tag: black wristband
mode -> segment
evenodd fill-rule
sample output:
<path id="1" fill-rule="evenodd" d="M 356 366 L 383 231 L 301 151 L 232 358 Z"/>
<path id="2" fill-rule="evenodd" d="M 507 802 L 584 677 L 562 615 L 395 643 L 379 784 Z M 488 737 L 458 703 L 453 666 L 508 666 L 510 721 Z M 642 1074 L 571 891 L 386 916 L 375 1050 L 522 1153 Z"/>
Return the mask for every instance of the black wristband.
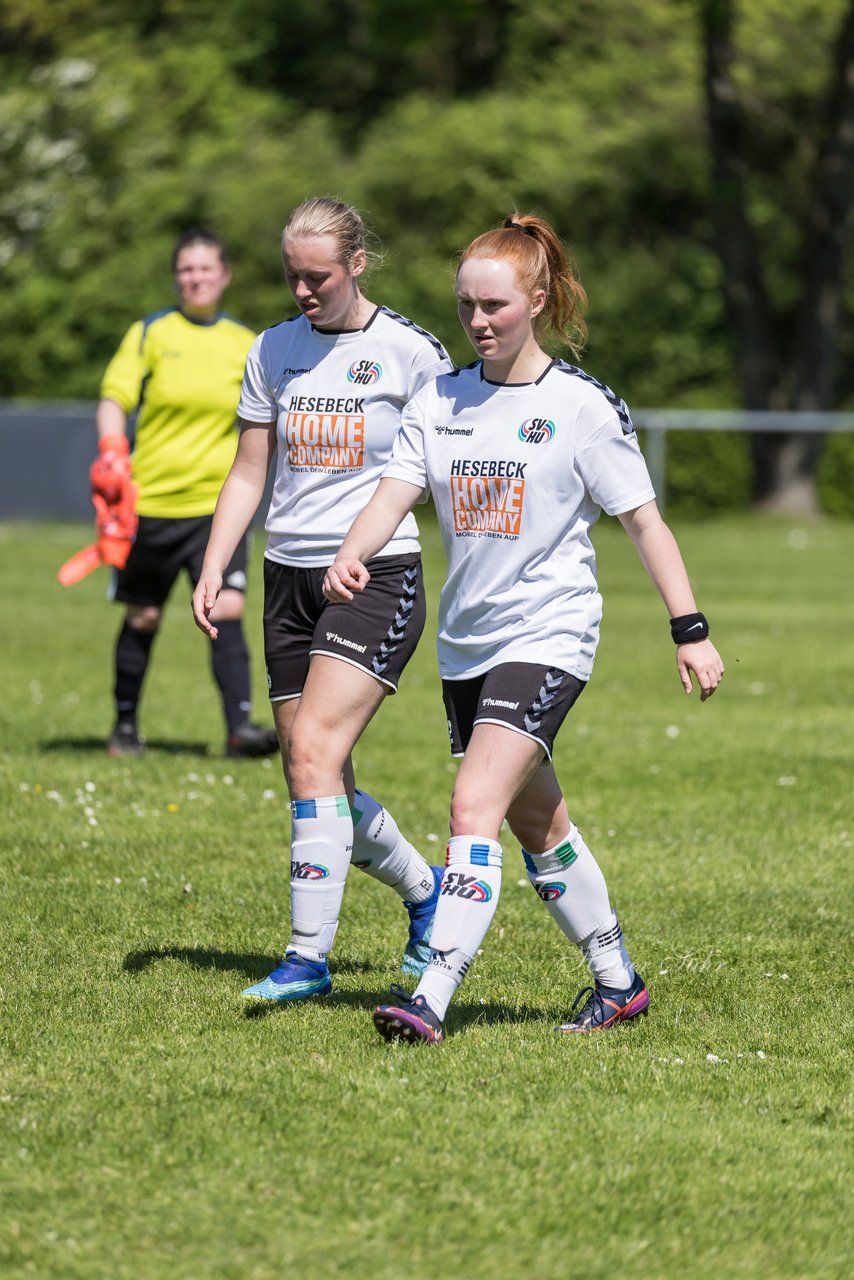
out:
<path id="1" fill-rule="evenodd" d="M 709 626 L 706 618 L 701 612 L 670 618 L 671 637 L 676 645 L 695 642 L 706 639 L 709 635 Z"/>

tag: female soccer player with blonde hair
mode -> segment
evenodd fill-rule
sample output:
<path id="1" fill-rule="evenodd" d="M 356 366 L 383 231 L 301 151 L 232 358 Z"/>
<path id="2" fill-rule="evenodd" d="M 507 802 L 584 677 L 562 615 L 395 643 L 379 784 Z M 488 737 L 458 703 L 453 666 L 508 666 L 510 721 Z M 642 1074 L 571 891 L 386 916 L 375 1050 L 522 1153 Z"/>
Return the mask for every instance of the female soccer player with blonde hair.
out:
<path id="1" fill-rule="evenodd" d="M 374 491 L 391 451 L 404 405 L 426 381 L 452 367 L 445 350 L 433 336 L 400 315 L 367 299 L 360 286 L 370 253 L 362 216 L 341 201 L 316 197 L 293 211 L 281 237 L 285 277 L 300 314 L 262 333 L 249 353 L 238 410 L 241 430 L 236 459 L 222 490 L 193 607 L 196 623 L 212 638 L 217 633 L 209 618 L 221 588 L 223 571 L 261 499 L 270 461 L 277 447 L 276 476 L 266 527 L 264 633 L 269 686 L 291 800 L 291 936 L 282 965 L 242 993 L 248 999 L 282 1003 L 330 991 L 328 961 L 350 861 L 397 892 L 409 911 L 409 935 L 402 968 L 418 975 L 424 966 L 440 875 L 401 834 L 392 816 L 369 794 L 356 788 L 350 752 L 387 695 L 393 693 L 424 627 L 425 608 L 417 525 L 408 512 L 388 533 L 371 563 L 371 584 L 356 609 L 327 604 L 322 593 L 323 575 L 348 527 Z"/>

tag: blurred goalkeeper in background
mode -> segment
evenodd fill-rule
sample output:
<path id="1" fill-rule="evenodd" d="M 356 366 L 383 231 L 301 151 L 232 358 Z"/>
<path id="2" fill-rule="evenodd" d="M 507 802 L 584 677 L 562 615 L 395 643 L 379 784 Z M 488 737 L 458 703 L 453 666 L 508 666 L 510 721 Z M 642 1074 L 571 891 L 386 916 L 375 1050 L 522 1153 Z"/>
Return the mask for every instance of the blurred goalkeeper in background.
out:
<path id="1" fill-rule="evenodd" d="M 250 329 L 219 312 L 220 298 L 230 281 L 229 257 L 221 241 L 209 231 L 194 228 L 180 236 L 171 256 L 179 303 L 133 323 L 104 374 L 96 416 L 100 453 L 90 471 L 94 500 L 105 499 L 119 511 L 135 507 L 138 523 L 125 565 L 115 569 L 112 596 L 126 607 L 115 650 L 115 724 L 106 747 L 112 756 L 138 755 L 144 747 L 138 724 L 138 709 L 145 675 L 167 598 L 180 571 L 185 568 L 194 586 L 200 573 L 217 498 L 234 457 L 237 442 L 236 411 L 246 356 L 255 336 Z M 217 639 L 212 646 L 212 669 L 220 692 L 226 727 L 226 755 L 233 757 L 262 756 L 279 749 L 275 731 L 250 722 L 250 660 L 242 628 L 246 583 L 247 540 L 243 537 L 224 575 L 224 588 L 216 604 Z M 134 452 L 130 458 L 126 417 L 138 407 Z M 133 511 L 125 533 L 133 537 Z"/>

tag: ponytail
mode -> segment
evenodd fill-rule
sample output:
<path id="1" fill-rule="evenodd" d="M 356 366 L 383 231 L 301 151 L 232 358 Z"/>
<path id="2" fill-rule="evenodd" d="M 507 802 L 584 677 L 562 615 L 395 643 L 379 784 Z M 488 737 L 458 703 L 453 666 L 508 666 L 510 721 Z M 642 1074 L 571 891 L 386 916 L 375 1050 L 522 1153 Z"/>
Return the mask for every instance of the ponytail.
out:
<path id="1" fill-rule="evenodd" d="M 461 254 L 460 265 L 470 258 L 492 258 L 510 261 L 522 288 L 530 294 L 542 289 L 546 296 L 546 302 L 540 318 L 556 336 L 565 342 L 575 358 L 579 358 L 588 336 L 584 316 L 588 297 L 561 240 L 549 223 L 535 215 L 515 213 L 505 218 L 501 228 L 486 233 L 473 240 Z"/>

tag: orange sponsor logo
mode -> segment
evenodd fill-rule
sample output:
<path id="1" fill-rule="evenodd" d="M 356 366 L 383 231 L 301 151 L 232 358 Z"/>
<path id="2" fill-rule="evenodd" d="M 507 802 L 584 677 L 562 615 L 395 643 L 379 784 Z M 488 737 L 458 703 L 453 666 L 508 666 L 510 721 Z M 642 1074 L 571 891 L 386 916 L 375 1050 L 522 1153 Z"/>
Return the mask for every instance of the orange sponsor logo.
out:
<path id="1" fill-rule="evenodd" d="M 519 537 L 524 496 L 525 480 L 519 477 L 490 477 L 452 476 L 450 480 L 455 533 L 474 532 L 489 532 Z"/>
<path id="2" fill-rule="evenodd" d="M 288 463 L 292 467 L 318 467 L 326 469 L 357 469 L 363 467 L 365 418 L 363 414 L 312 413 L 289 412 L 286 419 L 285 436 Z"/>

